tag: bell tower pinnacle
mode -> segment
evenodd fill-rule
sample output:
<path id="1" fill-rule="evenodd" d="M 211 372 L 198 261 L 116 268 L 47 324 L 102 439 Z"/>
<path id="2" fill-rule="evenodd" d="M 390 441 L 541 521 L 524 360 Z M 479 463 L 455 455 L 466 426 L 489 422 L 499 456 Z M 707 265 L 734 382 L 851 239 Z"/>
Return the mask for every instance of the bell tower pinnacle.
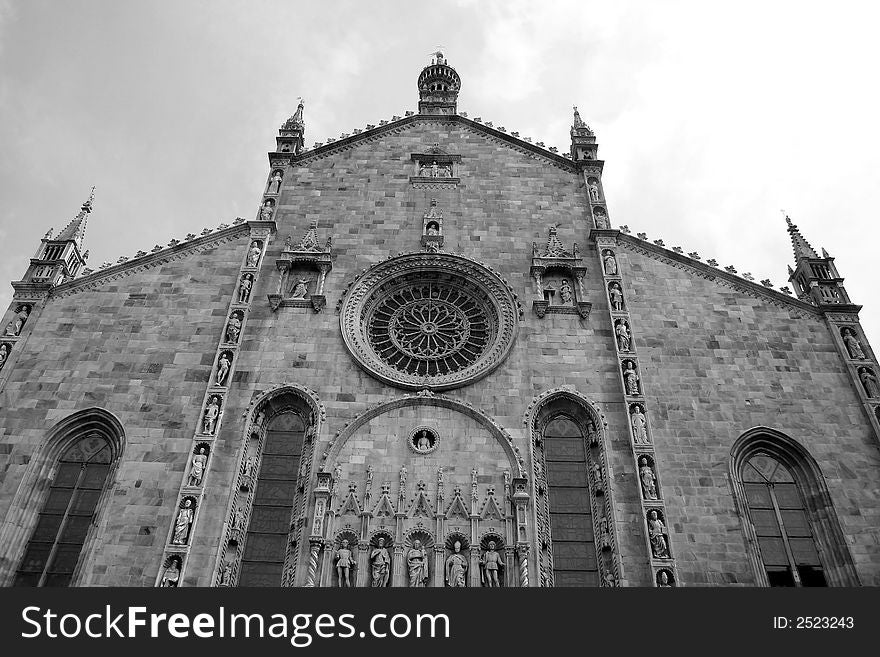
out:
<path id="1" fill-rule="evenodd" d="M 51 287 L 59 284 L 74 277 L 82 267 L 88 257 L 88 251 L 81 253 L 88 218 L 93 207 L 95 189 L 93 186 L 89 197 L 82 205 L 78 214 L 53 238 L 51 228 L 46 234 L 31 261 L 23 280 L 12 285 L 15 287 L 22 283 L 30 286 Z"/>
<path id="2" fill-rule="evenodd" d="M 438 51 L 433 56 L 431 64 L 424 68 L 418 78 L 419 98 L 419 114 L 444 114 L 449 115 L 457 113 L 457 98 L 461 85 L 461 80 L 455 69 L 448 65 L 442 52 Z"/>

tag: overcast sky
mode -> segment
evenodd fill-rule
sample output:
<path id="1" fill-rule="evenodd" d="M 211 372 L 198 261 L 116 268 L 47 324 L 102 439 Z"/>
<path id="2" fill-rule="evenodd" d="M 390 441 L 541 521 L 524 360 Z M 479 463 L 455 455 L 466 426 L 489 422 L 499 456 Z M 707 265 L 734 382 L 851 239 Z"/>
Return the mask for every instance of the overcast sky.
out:
<path id="1" fill-rule="evenodd" d="M 861 320 L 876 349 L 880 349 L 880 295 L 877 290 L 880 184 L 880 95 L 878 85 L 880 3 L 818 2 L 704 2 L 472 1 L 414 2 L 256 1 L 0 0 L 0 307 L 5 308 L 13 292 L 6 282 L 19 279 L 46 229 L 64 227 L 96 184 L 96 199 L 86 238 L 91 268 L 256 211 L 278 127 L 304 97 L 307 145 L 417 108 L 416 77 L 438 45 L 463 79 L 458 109 L 568 151 L 572 104 L 596 132 L 605 169 L 604 181 L 612 222 L 755 275 L 785 286 L 792 253 L 781 210 L 786 210 L 815 248 L 825 247 L 833 256 L 854 302 L 866 305 Z"/>

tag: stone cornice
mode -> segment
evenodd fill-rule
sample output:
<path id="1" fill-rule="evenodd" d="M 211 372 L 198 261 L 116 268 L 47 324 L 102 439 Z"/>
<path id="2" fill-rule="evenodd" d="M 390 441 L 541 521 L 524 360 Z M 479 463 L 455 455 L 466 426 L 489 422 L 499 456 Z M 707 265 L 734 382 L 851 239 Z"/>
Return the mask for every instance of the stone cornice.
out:
<path id="1" fill-rule="evenodd" d="M 399 133 L 403 129 L 419 122 L 457 124 L 463 125 L 496 141 L 508 145 L 514 150 L 530 156 L 543 158 L 553 165 L 573 173 L 578 172 L 578 165 L 565 156 L 524 140 L 509 133 L 459 115 L 439 115 L 415 114 L 346 137 L 289 157 L 289 165 L 294 166 L 306 166 L 310 162 L 350 149 L 364 142 L 371 142 L 390 133 Z M 277 159 L 287 154 L 270 152 L 268 157 Z"/>
<path id="2" fill-rule="evenodd" d="M 181 259 L 194 252 L 250 234 L 250 222 L 243 222 L 162 249 L 145 255 L 128 260 L 63 283 L 52 288 L 48 295 L 50 299 L 54 297 L 65 297 L 87 289 L 93 289 L 106 282 L 114 280 L 175 260 Z"/>
<path id="3" fill-rule="evenodd" d="M 778 306 L 799 311 L 811 317 L 821 316 L 821 311 L 812 305 L 762 285 L 750 281 L 687 256 L 621 232 L 616 230 L 618 244 L 678 268 L 695 272 L 703 278 L 721 283 L 753 297 L 768 301 Z"/>

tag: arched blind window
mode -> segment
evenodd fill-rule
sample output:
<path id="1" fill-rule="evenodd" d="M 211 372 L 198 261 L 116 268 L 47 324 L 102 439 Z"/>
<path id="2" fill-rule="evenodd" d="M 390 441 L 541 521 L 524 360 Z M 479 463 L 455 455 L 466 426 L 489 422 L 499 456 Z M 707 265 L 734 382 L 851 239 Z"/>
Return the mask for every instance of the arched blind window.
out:
<path id="1" fill-rule="evenodd" d="M 567 416 L 557 416 L 548 423 L 544 431 L 544 449 L 550 513 L 550 533 L 552 537 L 553 565 L 553 579 L 555 586 L 598 586 L 598 569 L 594 539 L 585 442 L 580 428 Z"/>
<path id="2" fill-rule="evenodd" d="M 78 563 L 89 528 L 94 520 L 98 501 L 106 484 L 112 460 L 112 449 L 106 439 L 98 436 L 90 436 L 77 441 L 64 452 L 59 461 L 35 529 L 26 547 L 24 556 L 16 573 L 13 586 L 68 586 Z"/>
<path id="3" fill-rule="evenodd" d="M 794 477 L 784 465 L 767 454 L 757 454 L 748 459 L 742 466 L 741 477 L 747 500 L 749 517 L 755 530 L 760 556 L 770 586 L 828 586 L 803 500 Z"/>
<path id="4" fill-rule="evenodd" d="M 291 411 L 277 415 L 270 420 L 265 436 L 259 470 L 238 581 L 238 586 L 277 586 L 281 584 L 286 555 L 306 424 L 298 413 Z"/>

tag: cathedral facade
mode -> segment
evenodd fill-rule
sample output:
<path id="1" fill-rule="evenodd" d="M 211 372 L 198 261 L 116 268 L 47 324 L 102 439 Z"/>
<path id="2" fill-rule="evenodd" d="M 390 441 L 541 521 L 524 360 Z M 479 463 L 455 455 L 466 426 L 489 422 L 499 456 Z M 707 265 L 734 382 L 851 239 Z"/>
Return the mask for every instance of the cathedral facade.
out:
<path id="1" fill-rule="evenodd" d="M 42 239 L 0 325 L 0 586 L 170 586 L 449 587 L 594 586 L 880 586 L 880 369 L 831 256 L 815 250 L 789 219 L 794 254 L 789 287 L 781 290 L 611 224 L 596 137 L 575 110 L 568 154 L 457 111 L 460 77 L 439 52 L 418 77 L 419 109 L 306 149 L 304 105 L 280 128 L 255 214 L 90 271 L 83 248 L 92 197 L 65 229 Z"/>

